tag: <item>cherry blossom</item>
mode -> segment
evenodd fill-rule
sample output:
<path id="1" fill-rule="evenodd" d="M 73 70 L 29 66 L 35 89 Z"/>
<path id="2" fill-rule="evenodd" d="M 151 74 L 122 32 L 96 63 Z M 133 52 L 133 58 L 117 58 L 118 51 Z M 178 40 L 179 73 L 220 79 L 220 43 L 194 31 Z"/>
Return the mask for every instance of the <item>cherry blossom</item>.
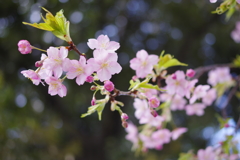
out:
<path id="1" fill-rule="evenodd" d="M 120 46 L 120 44 L 119 43 L 114 41 L 110 41 L 107 35 L 99 35 L 97 39 L 89 39 L 87 43 L 90 48 L 93 49 L 101 49 L 105 50 L 109 52 L 115 52 Z"/>
<path id="2" fill-rule="evenodd" d="M 67 73 L 66 75 L 68 79 L 72 79 L 76 78 L 76 82 L 78 85 L 82 85 L 86 81 L 87 77 L 91 75 L 93 72 L 91 68 L 86 63 L 86 58 L 84 56 L 80 56 L 80 57 L 79 61 L 75 60 L 71 60 L 67 59 L 65 60 L 64 69 Z"/>
<path id="3" fill-rule="evenodd" d="M 208 74 L 208 80 L 207 80 L 209 84 L 212 84 L 210 85 L 214 86 L 218 83 L 222 83 L 227 82 L 232 80 L 232 78 L 230 74 L 230 69 L 227 67 L 220 67 L 218 68 L 214 69 L 216 70 L 211 70 Z"/>
<path id="4" fill-rule="evenodd" d="M 136 71 L 136 76 L 140 78 L 144 78 L 145 77 L 152 72 L 153 66 L 158 63 L 158 56 L 154 55 L 148 55 L 148 54 L 145 50 L 141 50 L 137 52 L 136 57 L 131 60 L 130 61 L 130 67 L 134 70 Z"/>
<path id="5" fill-rule="evenodd" d="M 211 88 L 202 99 L 202 102 L 206 105 L 208 106 L 212 104 L 215 99 L 216 101 L 217 96 L 217 92 L 216 89 L 212 88 Z"/>
<path id="6" fill-rule="evenodd" d="M 62 97 L 66 96 L 67 92 L 67 88 L 62 84 L 62 80 L 57 78 L 58 77 L 54 77 L 53 76 L 46 78 L 45 81 L 49 86 L 48 91 L 49 94 L 53 96 L 53 95 L 57 95 L 57 94 L 61 97 Z"/>
<path id="7" fill-rule="evenodd" d="M 206 150 L 200 149 L 197 154 L 198 160 L 216 160 L 216 155 L 213 148 L 210 146 L 205 149 Z"/>
<path id="8" fill-rule="evenodd" d="M 204 104 L 200 103 L 195 103 L 193 104 L 187 105 L 186 107 L 186 111 L 187 115 L 191 115 L 189 116 L 194 115 L 202 116 L 204 114 L 204 110 L 206 106 Z"/>
<path id="9" fill-rule="evenodd" d="M 161 129 L 152 133 L 152 137 L 156 142 L 158 145 L 162 145 L 166 143 L 169 143 L 171 139 L 171 135 L 172 136 L 170 131 L 167 129 Z"/>
<path id="10" fill-rule="evenodd" d="M 136 126 L 132 123 L 131 122 L 129 123 L 127 128 L 125 128 L 126 132 L 128 133 L 125 138 L 133 143 L 133 146 L 136 148 L 138 145 L 138 130 Z"/>
<path id="11" fill-rule="evenodd" d="M 47 51 L 48 58 L 43 62 L 43 67 L 48 69 L 52 71 L 54 76 L 58 78 L 62 75 L 63 71 L 64 61 L 65 63 L 66 58 L 68 55 L 68 51 L 65 47 L 61 47 L 59 51 L 59 49 L 54 47 L 50 47 Z"/>
<path id="12" fill-rule="evenodd" d="M 183 71 L 177 71 L 175 72 L 176 78 L 177 79 L 173 79 L 172 76 L 168 76 L 166 79 L 166 83 L 167 85 L 166 87 L 167 93 L 173 95 L 173 94 L 177 94 L 183 97 L 186 93 L 187 81 L 185 78 L 185 75 Z"/>
<path id="13" fill-rule="evenodd" d="M 148 99 L 149 106 L 153 108 L 157 108 L 160 104 L 160 103 L 159 99 L 155 97 L 152 97 Z"/>
<path id="14" fill-rule="evenodd" d="M 104 50 L 95 50 L 93 53 L 94 58 L 90 58 L 87 62 L 93 70 L 97 72 L 97 77 L 98 75 L 99 80 L 103 82 L 103 81 L 108 80 L 112 77 L 113 74 L 119 73 L 122 69 L 122 68 L 117 61 L 118 57 L 116 53 L 109 53 Z"/>
<path id="15" fill-rule="evenodd" d="M 21 71 L 21 72 L 25 77 L 30 79 L 33 83 L 33 84 L 38 85 L 39 85 L 39 84 L 41 81 L 41 79 L 39 75 L 33 70 L 23 70 L 25 71 Z"/>
<path id="16" fill-rule="evenodd" d="M 194 77 L 195 73 L 196 72 L 192 69 L 188 69 L 186 73 L 186 76 L 190 78 Z"/>
<path id="17" fill-rule="evenodd" d="M 32 49 L 31 45 L 30 44 L 27 40 L 20 40 L 18 43 L 18 49 L 21 54 L 27 54 L 31 53 Z"/>
<path id="18" fill-rule="evenodd" d="M 184 109 L 187 102 L 184 98 L 176 94 L 172 99 L 171 101 L 171 105 L 170 106 L 171 110 L 175 111 L 176 110 L 183 110 Z"/>
<path id="19" fill-rule="evenodd" d="M 210 86 L 208 85 L 198 85 L 194 90 L 193 94 L 190 100 L 190 104 L 193 104 L 196 100 L 205 96 L 206 96 L 207 92 L 208 89 L 209 91 Z"/>

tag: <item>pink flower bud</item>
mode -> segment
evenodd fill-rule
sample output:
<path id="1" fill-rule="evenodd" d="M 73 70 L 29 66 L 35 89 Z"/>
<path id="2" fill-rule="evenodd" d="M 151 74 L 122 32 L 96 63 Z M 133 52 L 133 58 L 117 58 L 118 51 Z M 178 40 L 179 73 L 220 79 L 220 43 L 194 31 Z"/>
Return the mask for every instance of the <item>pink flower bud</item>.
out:
<path id="1" fill-rule="evenodd" d="M 227 128 L 231 126 L 229 124 L 225 124 L 224 127 Z"/>
<path id="2" fill-rule="evenodd" d="M 108 80 L 104 82 L 104 88 L 108 91 L 110 92 L 114 90 L 114 84 L 110 81 Z"/>
<path id="3" fill-rule="evenodd" d="M 137 79 L 137 76 L 133 76 L 132 79 L 134 81 L 138 80 Z"/>
<path id="4" fill-rule="evenodd" d="M 152 109 L 150 113 L 155 117 L 159 116 L 158 115 L 158 113 L 156 112 L 157 111 Z"/>
<path id="5" fill-rule="evenodd" d="M 173 80 L 174 78 L 174 81 L 177 77 L 175 73 L 174 72 L 171 76 Z"/>
<path id="6" fill-rule="evenodd" d="M 94 77 L 93 76 L 89 76 L 86 78 L 86 82 L 91 83 L 94 81 Z"/>
<path id="7" fill-rule="evenodd" d="M 192 69 L 188 69 L 186 73 L 186 76 L 191 78 L 194 77 L 195 73 L 196 72 Z"/>
<path id="8" fill-rule="evenodd" d="M 125 121 L 123 121 L 122 124 L 123 127 L 126 128 L 128 127 L 128 123 Z"/>
<path id="9" fill-rule="evenodd" d="M 21 54 L 27 54 L 31 53 L 32 49 L 31 45 L 30 44 L 27 40 L 20 40 L 18 43 L 18 49 Z"/>
<path id="10" fill-rule="evenodd" d="M 122 120 L 127 120 L 129 118 L 127 114 L 126 113 L 122 113 L 121 116 Z"/>
<path id="11" fill-rule="evenodd" d="M 96 100 L 94 96 L 91 101 L 91 105 L 95 105 L 96 104 Z"/>
<path id="12" fill-rule="evenodd" d="M 43 63 L 42 61 L 37 61 L 35 64 L 36 67 L 42 67 Z"/>
<path id="13" fill-rule="evenodd" d="M 94 86 L 91 86 L 90 90 L 93 91 L 95 91 L 97 87 L 93 85 Z"/>
<path id="14" fill-rule="evenodd" d="M 153 108 L 157 108 L 158 107 L 160 103 L 159 99 L 155 97 L 151 97 L 148 102 L 150 107 Z"/>

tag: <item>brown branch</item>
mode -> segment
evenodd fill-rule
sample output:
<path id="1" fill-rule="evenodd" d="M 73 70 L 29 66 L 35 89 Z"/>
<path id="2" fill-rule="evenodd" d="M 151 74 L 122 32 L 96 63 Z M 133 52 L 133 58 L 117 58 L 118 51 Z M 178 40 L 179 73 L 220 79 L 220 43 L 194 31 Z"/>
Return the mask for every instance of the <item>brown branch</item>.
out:
<path id="1" fill-rule="evenodd" d="M 73 50 L 81 56 L 84 56 L 85 58 L 85 54 L 80 52 L 76 46 L 73 42 L 74 41 L 69 41 L 71 42 L 68 42 L 70 46 L 66 48 L 70 51 L 71 50 Z"/>

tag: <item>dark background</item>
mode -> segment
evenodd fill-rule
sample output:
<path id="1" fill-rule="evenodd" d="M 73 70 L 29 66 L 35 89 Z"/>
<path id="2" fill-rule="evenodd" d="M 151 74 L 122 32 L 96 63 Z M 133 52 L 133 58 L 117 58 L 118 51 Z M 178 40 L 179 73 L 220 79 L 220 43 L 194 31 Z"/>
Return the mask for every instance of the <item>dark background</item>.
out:
<path id="1" fill-rule="evenodd" d="M 210 14 L 220 4 L 212 4 L 206 0 L 201 1 L 196 0 L 76 0 L 0 0 L 0 159 L 5 160 L 122 160 L 142 159 L 153 160 L 161 159 L 172 160 L 177 158 L 180 152 L 185 152 L 192 148 L 195 152 L 200 148 L 205 148 L 211 137 L 218 128 L 215 115 L 219 110 L 213 107 L 207 107 L 205 115 L 201 117 L 195 116 L 187 117 L 184 112 L 178 112 L 173 115 L 177 126 L 189 127 L 189 132 L 178 140 L 164 146 L 163 151 L 150 151 L 141 156 L 136 157 L 131 150 L 131 143 L 124 139 L 126 132 L 122 127 L 120 118 L 118 113 L 110 111 L 108 104 L 103 113 L 102 121 L 98 121 L 97 114 L 81 119 L 80 115 L 86 112 L 91 100 L 93 92 L 89 90 L 90 84 L 79 86 L 73 81 L 67 80 L 68 95 L 63 98 L 47 95 L 47 86 L 35 86 L 19 72 L 24 69 L 35 69 L 34 63 L 40 59 L 41 51 L 34 50 L 31 55 L 22 55 L 18 52 L 17 44 L 20 39 L 27 39 L 32 45 L 46 50 L 50 46 L 68 45 L 54 36 L 50 33 L 29 26 L 23 25 L 22 22 L 41 22 L 40 17 L 41 12 L 45 17 L 45 12 L 39 7 L 44 7 L 54 14 L 63 8 L 65 16 L 71 22 L 70 26 L 71 36 L 80 51 L 86 53 L 88 58 L 92 56 L 92 52 L 86 45 L 89 38 L 95 38 L 101 33 L 106 34 L 113 40 L 120 42 L 121 47 L 118 51 L 119 62 L 123 68 L 121 73 L 113 76 L 112 80 L 120 90 L 127 90 L 129 86 L 129 81 L 135 72 L 129 68 L 129 60 L 133 58 L 138 50 L 143 49 L 147 50 L 149 54 L 160 54 L 162 50 L 173 55 L 182 62 L 190 65 L 186 67 L 173 67 L 168 72 L 174 72 L 174 70 L 191 68 L 218 63 L 230 63 L 239 52 L 240 46 L 231 39 L 230 34 L 235 27 L 235 23 L 239 18 L 239 11 L 227 22 L 224 15 Z M 118 100 L 123 101 L 125 105 L 123 111 L 129 114 L 130 120 L 136 122 L 133 115 L 132 99 L 128 97 L 119 97 Z M 228 116 L 234 116 L 239 115 L 238 100 L 235 99 L 228 108 Z M 77 54 L 71 51 L 69 54 L 71 58 L 78 58 Z M 205 83 L 206 75 L 200 80 Z"/>

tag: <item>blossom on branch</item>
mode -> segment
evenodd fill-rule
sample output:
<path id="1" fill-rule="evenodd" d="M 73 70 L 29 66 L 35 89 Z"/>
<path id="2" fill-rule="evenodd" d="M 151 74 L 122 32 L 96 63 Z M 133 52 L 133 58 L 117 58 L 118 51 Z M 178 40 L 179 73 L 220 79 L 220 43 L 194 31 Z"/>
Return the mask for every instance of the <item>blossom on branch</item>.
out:
<path id="1" fill-rule="evenodd" d="M 145 50 L 141 50 L 137 52 L 136 57 L 131 60 L 130 61 L 130 66 L 134 71 L 135 69 L 137 77 L 142 78 L 146 77 L 148 74 L 152 73 L 153 66 L 157 64 L 159 59 L 157 55 L 148 55 L 148 54 Z"/>
<path id="2" fill-rule="evenodd" d="M 45 81 L 49 86 L 48 91 L 49 94 L 53 96 L 53 95 L 57 95 L 57 94 L 61 97 L 62 97 L 66 96 L 67 92 L 67 88 L 62 84 L 62 80 L 57 78 L 58 77 L 51 77 L 53 76 L 46 78 Z"/>

